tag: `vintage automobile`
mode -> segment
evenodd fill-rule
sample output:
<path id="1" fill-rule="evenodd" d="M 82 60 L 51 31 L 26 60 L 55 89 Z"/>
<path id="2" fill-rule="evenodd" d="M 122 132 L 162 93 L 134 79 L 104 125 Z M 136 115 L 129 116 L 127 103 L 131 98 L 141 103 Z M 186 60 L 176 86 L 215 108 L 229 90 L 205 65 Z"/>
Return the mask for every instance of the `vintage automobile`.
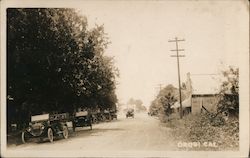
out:
<path id="1" fill-rule="evenodd" d="M 76 112 L 73 119 L 73 129 L 75 132 L 75 128 L 78 127 L 85 127 L 89 126 L 92 131 L 92 118 L 91 113 L 90 115 L 88 111 L 79 111 L 81 112 Z"/>
<path id="2" fill-rule="evenodd" d="M 105 121 L 111 121 L 111 115 L 109 110 L 105 110 L 104 109 L 103 114 Z"/>
<path id="3" fill-rule="evenodd" d="M 130 117 L 134 118 L 134 109 L 129 109 L 126 114 L 126 118 Z"/>
<path id="4" fill-rule="evenodd" d="M 98 121 L 97 113 L 92 113 L 92 121 L 91 119 L 92 124 L 96 124 L 100 121 Z"/>
<path id="5" fill-rule="evenodd" d="M 100 109 L 96 110 L 95 110 L 91 112 L 92 117 L 92 121 L 93 125 L 95 122 L 96 124 L 102 121 L 102 115 Z"/>
<path id="6" fill-rule="evenodd" d="M 46 138 L 47 139 L 51 142 L 53 142 L 55 136 L 60 136 L 64 138 L 65 139 L 67 139 L 69 134 L 67 124 L 69 116 L 69 114 L 67 113 L 63 113 L 61 114 L 57 114 L 49 115 L 51 114 L 46 114 L 31 116 L 31 122 L 29 123 L 29 127 L 22 131 L 21 138 L 23 143 L 25 143 L 30 139 L 39 138 L 41 142 L 42 140 Z"/>
<path id="7" fill-rule="evenodd" d="M 117 114 L 116 110 L 111 110 L 110 113 L 112 121 L 114 119 L 118 120 L 117 119 Z"/>

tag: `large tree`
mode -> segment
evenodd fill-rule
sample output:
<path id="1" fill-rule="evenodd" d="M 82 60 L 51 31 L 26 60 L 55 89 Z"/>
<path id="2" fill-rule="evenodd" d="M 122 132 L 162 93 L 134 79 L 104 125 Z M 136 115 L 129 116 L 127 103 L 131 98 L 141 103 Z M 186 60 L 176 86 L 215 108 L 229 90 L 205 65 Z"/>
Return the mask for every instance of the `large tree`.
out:
<path id="1" fill-rule="evenodd" d="M 114 107 L 117 100 L 115 93 L 115 79 L 118 73 L 114 66 L 112 58 L 104 55 L 104 52 L 109 42 L 104 30 L 104 26 L 97 26 L 88 30 L 87 20 L 84 16 L 80 16 L 74 9 L 64 9 L 48 8 L 46 9 L 7 9 L 7 66 L 8 70 L 7 79 L 8 84 L 7 88 L 8 100 L 8 117 L 12 118 L 15 111 L 20 118 L 26 118 L 33 114 L 38 114 L 42 112 L 50 112 L 54 111 L 61 112 L 71 112 L 78 107 L 83 106 L 90 107 L 98 105 L 108 107 Z"/>

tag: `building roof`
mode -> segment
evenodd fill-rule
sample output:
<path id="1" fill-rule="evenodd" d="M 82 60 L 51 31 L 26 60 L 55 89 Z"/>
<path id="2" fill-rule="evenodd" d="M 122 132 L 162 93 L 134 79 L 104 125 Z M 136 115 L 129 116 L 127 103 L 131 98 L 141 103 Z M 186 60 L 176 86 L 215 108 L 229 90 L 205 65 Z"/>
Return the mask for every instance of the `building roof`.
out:
<path id="1" fill-rule="evenodd" d="M 220 82 L 216 79 L 216 76 L 212 75 L 191 75 L 192 87 L 192 94 L 217 94 L 219 91 L 220 86 Z"/>
<path id="2" fill-rule="evenodd" d="M 187 74 L 187 79 L 186 83 L 187 87 L 187 92 L 192 92 L 186 94 L 189 95 L 188 98 L 183 101 L 182 102 L 182 107 L 191 107 L 191 97 L 196 95 L 198 96 L 203 95 L 201 96 L 210 95 L 215 95 L 219 93 L 220 85 L 221 84 L 218 79 L 216 75 L 205 75 L 207 74 L 201 75 L 190 75 L 190 73 Z M 177 102 L 170 108 L 179 108 L 180 106 L 180 104 L 181 103 Z M 190 90 L 191 89 L 193 90 Z"/>

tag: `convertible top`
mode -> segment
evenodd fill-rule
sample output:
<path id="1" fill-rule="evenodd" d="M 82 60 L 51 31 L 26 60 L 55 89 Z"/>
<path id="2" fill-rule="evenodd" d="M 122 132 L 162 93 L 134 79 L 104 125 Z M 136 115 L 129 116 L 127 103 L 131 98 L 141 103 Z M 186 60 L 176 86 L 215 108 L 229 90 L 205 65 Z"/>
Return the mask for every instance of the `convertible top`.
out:
<path id="1" fill-rule="evenodd" d="M 49 114 L 44 114 L 40 115 L 37 115 L 31 116 L 31 122 L 34 122 L 48 120 L 49 118 Z"/>

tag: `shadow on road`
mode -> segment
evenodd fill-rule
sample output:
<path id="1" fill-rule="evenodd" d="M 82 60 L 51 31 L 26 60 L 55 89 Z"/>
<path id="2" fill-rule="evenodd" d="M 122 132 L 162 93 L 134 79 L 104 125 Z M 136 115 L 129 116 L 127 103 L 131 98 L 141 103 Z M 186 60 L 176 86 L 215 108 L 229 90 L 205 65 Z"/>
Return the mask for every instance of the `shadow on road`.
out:
<path id="1" fill-rule="evenodd" d="M 101 136 L 103 133 L 111 131 L 122 131 L 125 129 L 119 128 L 93 128 L 92 130 L 90 129 L 79 129 L 76 131 L 72 133 L 71 132 L 70 138 L 78 138 L 80 136 Z"/>

